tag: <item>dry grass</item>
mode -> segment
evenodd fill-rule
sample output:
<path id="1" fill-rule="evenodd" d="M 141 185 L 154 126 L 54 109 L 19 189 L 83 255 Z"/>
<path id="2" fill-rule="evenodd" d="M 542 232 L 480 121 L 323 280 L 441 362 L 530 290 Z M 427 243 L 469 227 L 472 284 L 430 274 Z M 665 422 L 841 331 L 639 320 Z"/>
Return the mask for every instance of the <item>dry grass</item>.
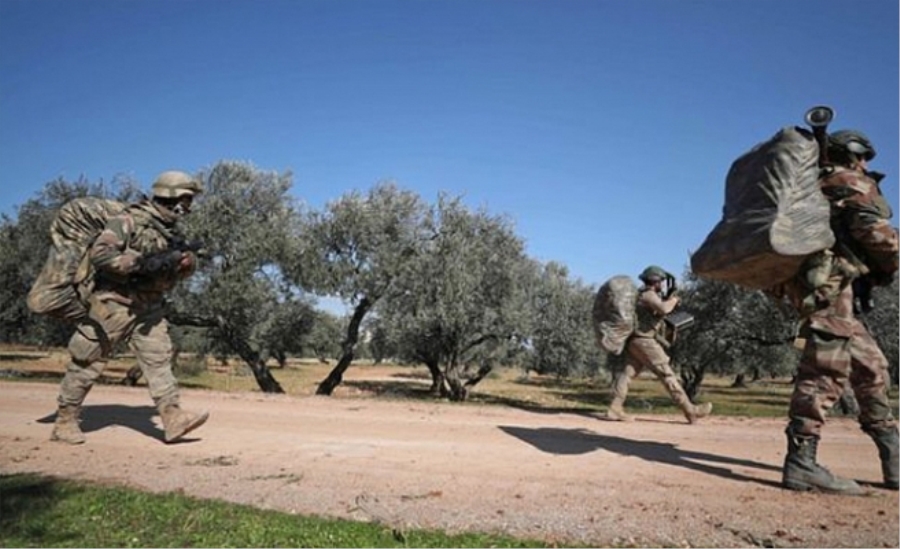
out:
<path id="1" fill-rule="evenodd" d="M 493 372 L 471 391 L 469 402 L 495 404 L 545 412 L 564 411 L 591 414 L 605 410 L 610 398 L 609 381 L 601 379 L 561 379 L 533 374 L 526 376 L 518 369 L 505 369 Z M 434 400 L 429 391 L 431 379 L 426 367 L 403 366 L 357 361 L 346 371 L 343 382 L 333 393 L 338 398 L 384 398 Z M 789 379 L 780 379 L 754 383 L 744 388 L 730 388 L 731 378 L 713 377 L 704 381 L 699 401 L 713 401 L 717 415 L 781 416 L 785 414 L 791 389 Z M 19 379 L 59 381 L 69 357 L 64 350 L 37 351 L 33 349 L 0 347 L 0 370 L 6 379 Z M 260 390 L 250 368 L 237 358 L 224 363 L 207 358 L 205 371 L 195 375 L 178 376 L 183 387 L 230 392 L 254 392 Z M 335 363 L 323 363 L 313 359 L 290 359 L 286 368 L 277 368 L 272 361 L 269 366 L 273 375 L 287 394 L 301 396 L 314 394 L 320 382 L 327 377 Z M 677 412 L 661 384 L 646 373 L 632 384 L 627 405 L 632 412 L 647 414 Z M 108 363 L 100 382 L 115 384 L 122 381 L 127 371 L 135 364 L 134 357 L 123 354 Z M 194 356 L 181 356 L 184 361 L 196 360 Z"/>

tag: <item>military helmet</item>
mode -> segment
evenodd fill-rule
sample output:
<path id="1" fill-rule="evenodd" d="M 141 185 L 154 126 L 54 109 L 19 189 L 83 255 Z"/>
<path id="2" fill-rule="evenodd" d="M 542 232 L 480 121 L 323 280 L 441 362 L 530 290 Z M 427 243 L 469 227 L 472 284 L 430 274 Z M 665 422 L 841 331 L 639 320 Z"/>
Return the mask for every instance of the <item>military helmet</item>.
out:
<path id="1" fill-rule="evenodd" d="M 643 282 L 647 284 L 664 280 L 669 276 L 668 272 L 658 266 L 652 265 L 644 269 L 639 276 L 639 279 Z"/>
<path id="2" fill-rule="evenodd" d="M 152 186 L 152 193 L 155 198 L 179 198 L 183 196 L 193 196 L 203 192 L 202 186 L 200 182 L 185 172 L 177 171 L 166 171 L 159 175 Z"/>
<path id="3" fill-rule="evenodd" d="M 831 148 L 852 153 L 868 161 L 872 160 L 876 154 L 874 147 L 866 135 L 857 130 L 841 130 L 831 133 L 828 137 L 828 142 L 829 148 Z"/>

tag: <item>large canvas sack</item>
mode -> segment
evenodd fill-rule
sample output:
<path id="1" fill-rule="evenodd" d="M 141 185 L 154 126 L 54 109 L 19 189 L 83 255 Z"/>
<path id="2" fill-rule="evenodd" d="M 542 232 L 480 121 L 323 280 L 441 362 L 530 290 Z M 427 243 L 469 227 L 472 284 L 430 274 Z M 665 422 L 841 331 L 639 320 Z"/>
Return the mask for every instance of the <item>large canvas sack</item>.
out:
<path id="1" fill-rule="evenodd" d="M 83 283 L 89 281 L 91 270 L 86 251 L 105 226 L 108 218 L 124 211 L 127 205 L 117 201 L 93 197 L 72 199 L 61 207 L 50 226 L 51 244 L 43 269 L 32 286 L 27 297 L 27 305 L 32 312 L 72 321 L 85 315 L 84 296 L 79 291 Z"/>
<path id="2" fill-rule="evenodd" d="M 798 127 L 785 127 L 769 140 L 758 145 L 735 161 L 727 174 L 725 202 L 722 218 L 691 258 L 691 266 L 694 273 L 705 278 L 729 282 L 751 289 L 766 289 L 786 281 L 795 275 L 806 258 L 812 254 L 829 248 L 836 242 L 829 223 L 829 204 L 819 188 L 819 148 L 811 132 Z"/>
<path id="3" fill-rule="evenodd" d="M 618 275 L 611 278 L 600 287 L 595 297 L 592 313 L 592 321 L 596 340 L 599 346 L 606 351 L 617 355 L 621 354 L 629 337 L 633 332 L 636 322 L 635 306 L 637 299 L 637 288 L 631 278 L 625 275 Z"/>

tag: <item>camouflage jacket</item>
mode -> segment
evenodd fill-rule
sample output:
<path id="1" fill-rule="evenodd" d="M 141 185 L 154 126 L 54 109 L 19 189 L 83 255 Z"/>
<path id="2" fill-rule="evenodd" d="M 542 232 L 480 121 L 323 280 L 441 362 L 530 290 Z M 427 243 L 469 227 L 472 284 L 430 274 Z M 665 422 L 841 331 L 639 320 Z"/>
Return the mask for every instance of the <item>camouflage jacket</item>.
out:
<path id="1" fill-rule="evenodd" d="M 665 335 L 664 317 L 675 309 L 678 302 L 677 298 L 671 297 L 665 300 L 652 288 L 642 287 L 639 291 L 636 307 L 636 326 L 633 334 L 637 337 L 664 339 Z"/>
<path id="2" fill-rule="evenodd" d="M 843 337 L 851 337 L 858 329 L 858 321 L 854 316 L 852 283 L 855 278 L 868 274 L 878 283 L 887 283 L 898 269 L 898 231 L 889 224 L 892 213 L 878 186 L 879 176 L 845 168 L 831 168 L 820 181 L 820 187 L 831 204 L 831 225 L 837 241 L 832 249 L 817 255 L 785 288 L 787 295 L 801 317 L 814 329 Z"/>
<path id="3" fill-rule="evenodd" d="M 176 217 L 160 209 L 150 201 L 146 200 L 130 206 L 122 213 L 109 219 L 104 230 L 97 236 L 89 251 L 90 261 L 95 270 L 96 292 L 110 292 L 118 295 L 121 301 L 128 302 L 132 301 L 151 302 L 161 300 L 166 292 L 170 291 L 182 277 L 175 272 L 164 272 L 150 275 L 137 275 L 138 261 L 142 256 L 157 253 L 168 248 L 171 239 L 180 234 Z"/>
<path id="4" fill-rule="evenodd" d="M 878 279 L 889 279 L 898 269 L 898 232 L 889 222 L 892 212 L 878 185 L 881 175 L 844 168 L 834 168 L 820 182 L 821 189 L 831 204 L 832 228 L 838 241 L 833 249 L 835 255 L 852 263 L 857 262 L 862 263 L 861 275 L 870 272 Z"/>

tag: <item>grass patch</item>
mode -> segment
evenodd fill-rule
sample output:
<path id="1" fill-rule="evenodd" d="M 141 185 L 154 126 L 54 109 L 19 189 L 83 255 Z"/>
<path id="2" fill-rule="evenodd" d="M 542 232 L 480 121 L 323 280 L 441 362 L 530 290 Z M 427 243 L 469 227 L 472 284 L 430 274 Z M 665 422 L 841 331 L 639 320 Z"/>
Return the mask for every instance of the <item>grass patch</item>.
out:
<path id="1" fill-rule="evenodd" d="M 196 499 L 176 494 L 149 494 L 134 490 L 61 480 L 33 475 L 6 475 L 0 478 L 0 546 L 5 547 L 547 547 L 544 542 L 487 534 L 450 535 L 437 531 L 413 530 L 403 532 L 379 524 L 298 516 L 241 505 Z"/>
<path id="2" fill-rule="evenodd" d="M 591 414 L 605 412 L 611 398 L 611 376 L 593 378 L 562 378 L 533 374 L 526 376 L 517 368 L 504 368 L 495 370 L 469 393 L 469 403 L 508 406 L 534 412 Z M 437 401 L 436 397 L 428 392 L 431 379 L 425 366 L 400 366 L 392 364 L 373 364 L 369 361 L 355 361 L 343 376 L 343 381 L 332 394 L 339 398 L 373 398 L 393 400 Z M 715 416 L 768 417 L 786 417 L 792 388 L 789 378 L 764 379 L 748 383 L 743 387 L 732 387 L 733 376 L 708 376 L 704 379 L 697 402 L 713 402 Z M 179 382 L 182 387 L 235 393 L 261 391 L 247 365 L 235 357 L 223 362 L 208 358 L 204 360 L 189 354 L 179 356 Z M 22 359 L 30 352 L 23 350 L 6 351 L 13 357 L 6 361 L 0 352 L 0 379 L 57 382 L 62 376 L 69 355 L 63 350 L 35 352 L 33 360 Z M 307 359 L 289 359 L 286 368 L 273 367 L 275 361 L 270 361 L 270 371 L 288 395 L 313 396 L 320 382 L 327 377 L 334 364 Z M 680 415 L 680 411 L 673 403 L 660 382 L 648 371 L 632 381 L 625 407 L 629 413 L 647 415 Z M 134 356 L 123 354 L 107 364 L 100 382 L 118 383 L 134 362 Z M 898 389 L 894 387 L 888 392 L 894 414 L 898 415 Z M 143 377 L 138 385 L 146 385 Z"/>

